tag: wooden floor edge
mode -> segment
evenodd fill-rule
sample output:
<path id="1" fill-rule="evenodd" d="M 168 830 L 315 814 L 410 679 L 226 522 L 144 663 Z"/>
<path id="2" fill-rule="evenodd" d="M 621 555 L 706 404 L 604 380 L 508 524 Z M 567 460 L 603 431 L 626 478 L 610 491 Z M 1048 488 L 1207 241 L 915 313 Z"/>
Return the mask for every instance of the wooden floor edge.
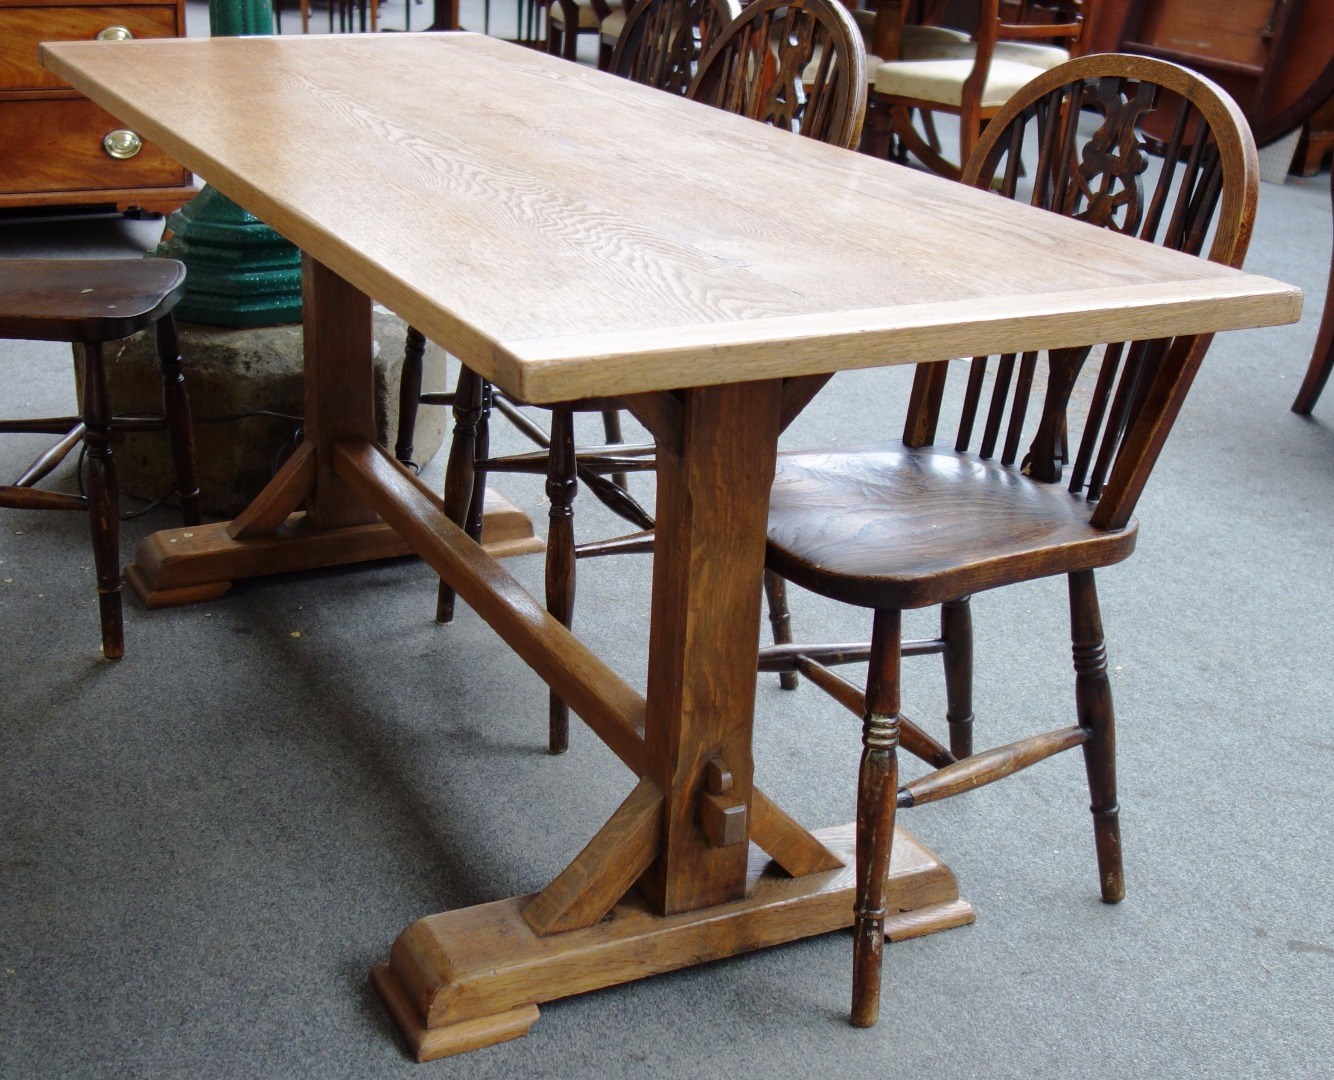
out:
<path id="1" fill-rule="evenodd" d="M 402 989 L 400 982 L 387 963 L 374 967 L 370 974 L 371 982 L 416 1061 L 422 1063 L 482 1048 L 524 1036 L 541 1015 L 537 1005 L 527 1005 L 492 1016 L 478 1018 L 428 1030 L 420 1021 Z"/>

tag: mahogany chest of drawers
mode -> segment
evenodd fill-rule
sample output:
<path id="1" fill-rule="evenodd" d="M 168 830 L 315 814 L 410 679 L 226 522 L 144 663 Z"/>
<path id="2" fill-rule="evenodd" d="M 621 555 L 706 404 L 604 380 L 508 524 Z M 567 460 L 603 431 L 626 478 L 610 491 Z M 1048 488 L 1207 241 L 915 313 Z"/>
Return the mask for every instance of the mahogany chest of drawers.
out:
<path id="1" fill-rule="evenodd" d="M 0 0 L 0 208 L 102 204 L 164 212 L 176 208 L 195 194 L 189 173 L 154 146 L 42 68 L 37 57 L 39 42 L 53 40 L 170 37 L 185 36 L 185 0 L 133 3 L 115 0 Z"/>

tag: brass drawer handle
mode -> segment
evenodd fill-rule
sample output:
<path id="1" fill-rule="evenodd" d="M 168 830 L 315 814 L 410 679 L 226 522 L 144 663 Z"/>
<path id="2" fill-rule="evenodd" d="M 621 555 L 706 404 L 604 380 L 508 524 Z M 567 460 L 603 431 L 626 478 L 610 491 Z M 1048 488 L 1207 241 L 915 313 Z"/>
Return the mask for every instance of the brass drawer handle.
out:
<path id="1" fill-rule="evenodd" d="M 103 138 L 102 143 L 103 148 L 107 155 L 118 160 L 123 160 L 132 158 L 138 154 L 142 148 L 142 139 L 134 132 L 127 129 L 118 129 L 110 132 Z"/>
<path id="2" fill-rule="evenodd" d="M 119 41 L 130 40 L 133 38 L 133 34 L 127 27 L 119 25 L 113 25 L 105 28 L 98 32 L 95 39 L 102 41 Z"/>

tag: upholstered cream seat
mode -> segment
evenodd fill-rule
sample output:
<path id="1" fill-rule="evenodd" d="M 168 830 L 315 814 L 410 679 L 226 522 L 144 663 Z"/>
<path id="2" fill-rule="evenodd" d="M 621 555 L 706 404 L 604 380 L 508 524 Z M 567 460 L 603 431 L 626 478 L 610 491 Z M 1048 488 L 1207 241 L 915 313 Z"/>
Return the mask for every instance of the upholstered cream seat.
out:
<path id="1" fill-rule="evenodd" d="M 876 67 L 871 80 L 875 90 L 879 93 L 956 107 L 962 106 L 964 84 L 973 69 L 973 59 L 934 59 L 883 63 Z M 1012 96 L 1045 70 L 1034 65 L 998 59 L 992 59 L 979 102 L 984 107 L 1000 107 Z"/>
<path id="2" fill-rule="evenodd" d="M 575 0 L 578 11 L 578 30 L 596 30 L 602 26 L 603 21 L 598 12 L 590 0 Z M 563 27 L 566 19 L 565 13 L 560 5 L 552 5 L 549 11 L 549 18 L 552 23 Z M 609 6 L 615 6 L 616 10 L 612 14 L 622 16 L 620 25 L 624 24 L 624 13 L 614 0 L 609 0 Z"/>
<path id="3" fill-rule="evenodd" d="M 1053 0 L 1038 6 L 1042 11 L 1029 12 L 1028 5 L 1006 4 L 1001 0 L 981 0 L 977 29 L 971 36 L 940 26 L 903 26 L 899 58 L 867 66 L 873 94 L 870 146 L 878 152 L 895 144 L 941 174 L 958 178 L 959 166 L 943 157 L 932 114 L 943 111 L 959 115 L 960 161 L 966 160 L 984 125 L 1006 101 L 1040 74 L 1079 54 L 1088 14 L 1096 0 Z M 864 35 L 874 35 L 875 13 L 864 13 L 858 23 Z M 1038 22 L 1010 21 L 1038 16 Z"/>
<path id="4" fill-rule="evenodd" d="M 628 8 L 623 6 L 616 9 L 605 19 L 600 24 L 602 39 L 604 43 L 614 46 L 623 31 L 628 15 Z"/>
<path id="5" fill-rule="evenodd" d="M 621 26 L 625 25 L 622 0 L 552 0 L 547 9 L 548 42 L 546 50 L 574 61 L 577 57 L 577 38 L 584 34 L 599 34 L 605 21 L 615 15 L 621 17 Z M 600 35 L 598 67 L 605 68 L 615 41 Z M 577 23 L 572 32 L 567 32 L 567 24 L 577 18 Z"/>

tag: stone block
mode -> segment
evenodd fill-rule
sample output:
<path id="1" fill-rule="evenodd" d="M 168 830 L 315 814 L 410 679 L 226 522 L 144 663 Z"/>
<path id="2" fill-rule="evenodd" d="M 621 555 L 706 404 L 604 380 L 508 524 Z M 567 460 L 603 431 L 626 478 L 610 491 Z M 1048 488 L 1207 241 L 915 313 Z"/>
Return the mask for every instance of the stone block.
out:
<path id="1" fill-rule="evenodd" d="M 261 490 L 291 450 L 305 403 L 301 324 L 236 330 L 181 322 L 181 352 L 194 417 L 202 506 L 206 514 L 232 518 Z M 108 385 L 113 411 L 117 413 L 161 413 L 160 380 L 152 330 L 106 347 Z M 118 439 L 114 448 L 121 493 L 148 499 L 160 497 L 174 482 L 165 432 L 127 432 Z M 377 307 L 374 313 L 376 426 L 380 442 L 392 450 L 398 424 L 398 394 L 406 326 L 401 319 Z M 443 441 L 448 409 L 426 405 L 419 410 L 413 453 L 419 465 L 431 460 Z M 424 385 L 431 390 L 445 388 L 445 351 L 429 342 L 424 359 Z M 281 415 L 241 416 L 261 412 Z"/>

